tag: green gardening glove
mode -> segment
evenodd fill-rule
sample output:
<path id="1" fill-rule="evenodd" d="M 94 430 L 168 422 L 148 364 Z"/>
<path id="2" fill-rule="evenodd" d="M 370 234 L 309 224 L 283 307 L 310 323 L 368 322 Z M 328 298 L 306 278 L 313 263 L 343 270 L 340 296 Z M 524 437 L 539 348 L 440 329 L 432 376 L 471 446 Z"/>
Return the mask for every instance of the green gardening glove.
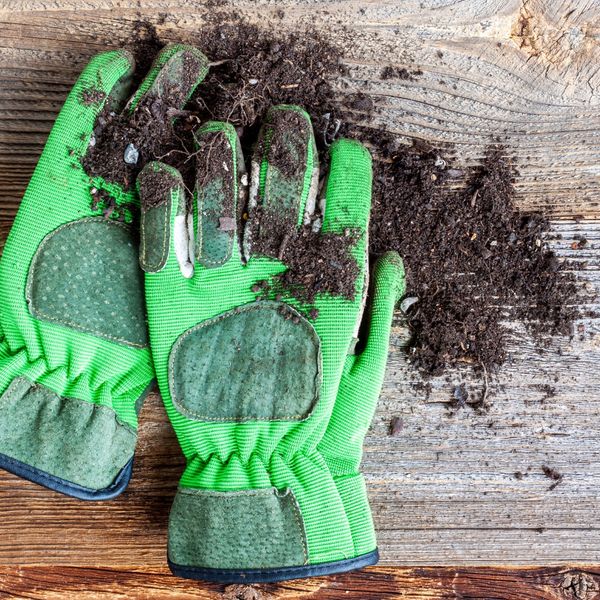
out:
<path id="1" fill-rule="evenodd" d="M 121 493 L 128 483 L 137 435 L 137 415 L 154 376 L 148 344 L 141 271 L 138 264 L 138 243 L 131 222 L 138 205 L 137 194 L 98 178 L 90 180 L 81 161 L 95 141 L 93 132 L 99 125 L 99 116 L 123 109 L 134 119 L 166 93 L 181 106 L 206 72 L 206 58 L 194 48 L 173 45 L 163 50 L 135 96 L 126 104 L 133 73 L 133 58 L 127 51 L 112 51 L 95 56 L 84 70 L 67 99 L 55 123 L 26 192 L 6 244 L 0 264 L 0 467 L 65 494 L 86 499 L 106 499 Z M 113 211 L 94 203 L 93 194 L 101 190 L 117 198 Z M 182 64 L 193 65 L 194 80 L 181 83 Z M 123 156 L 124 148 L 114 148 L 115 154 Z"/>
<path id="2" fill-rule="evenodd" d="M 363 479 L 358 471 L 362 442 L 376 403 L 384 371 L 393 306 L 402 289 L 403 270 L 397 254 L 386 255 L 375 268 L 374 302 L 368 339 L 361 355 L 351 355 L 363 311 L 367 274 L 367 235 L 371 190 L 371 162 L 367 150 L 357 142 L 342 139 L 332 146 L 323 217 L 317 217 L 318 161 L 309 115 L 296 106 L 275 106 L 270 112 L 259 136 L 251 169 L 248 214 L 239 215 L 247 180 L 240 145 L 232 125 L 211 122 L 196 131 L 197 156 L 196 193 L 189 211 L 179 173 L 161 163 L 148 164 L 137 179 L 142 203 L 141 263 L 146 273 L 146 300 L 153 357 L 161 393 L 187 462 L 170 515 L 168 553 L 171 571 L 184 577 L 230 582 L 271 581 L 345 571 L 375 563 L 378 555 Z M 323 256 L 302 255 L 307 239 L 323 248 Z M 318 275 L 321 268 L 331 269 L 328 280 Z M 311 293 L 301 284 L 311 279 Z M 287 266 L 300 258 L 296 271 Z"/>

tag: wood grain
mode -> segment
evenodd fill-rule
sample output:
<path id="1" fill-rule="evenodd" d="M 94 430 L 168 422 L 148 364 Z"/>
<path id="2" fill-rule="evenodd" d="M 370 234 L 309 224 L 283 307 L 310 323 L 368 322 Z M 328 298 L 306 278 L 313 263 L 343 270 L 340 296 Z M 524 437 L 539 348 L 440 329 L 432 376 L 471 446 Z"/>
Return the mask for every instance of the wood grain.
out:
<path id="1" fill-rule="evenodd" d="M 240 592 L 186 582 L 168 576 L 164 568 L 166 517 L 183 463 L 156 393 L 144 407 L 133 482 L 127 492 L 116 501 L 94 504 L 70 500 L 0 471 L 0 597 L 52 598 L 57 597 L 99 598 L 126 597 L 153 598 L 410 598 L 598 598 L 598 571 L 558 569 L 481 569 L 476 564 L 526 565 L 600 563 L 600 319 L 586 319 L 577 325 L 572 339 L 554 339 L 545 347 L 530 338 L 522 324 L 512 323 L 510 306 L 505 313 L 511 329 L 510 361 L 489 383 L 487 412 L 450 408 L 454 385 L 465 382 L 473 398 L 484 390 L 465 367 L 425 384 L 411 367 L 403 348 L 407 332 L 397 314 L 384 390 L 365 447 L 364 468 L 376 522 L 383 566 L 360 573 Z M 375 125 L 384 124 L 408 139 L 417 138 L 445 145 L 459 164 L 476 164 L 490 139 L 501 139 L 518 166 L 518 203 L 523 209 L 541 209 L 554 217 L 553 229 L 564 237 L 551 242 L 562 256 L 588 263 L 577 275 L 587 290 L 600 290 L 600 3 L 569 0 L 380 0 L 255 2 L 247 0 L 208 10 L 201 1 L 153 0 L 142 4 L 128 0 L 4 0 L 0 5 L 0 239 L 4 239 L 58 110 L 81 68 L 93 53 L 126 43 L 138 18 L 154 21 L 163 39 L 201 42 L 208 15 L 240 13 L 250 20 L 289 29 L 315 27 L 326 32 L 343 50 L 350 75 L 336 83 L 341 95 L 364 89 L 375 97 L 379 112 Z M 381 80 L 381 67 L 389 64 L 423 71 L 414 81 Z M 556 468 L 564 477 L 552 491 L 541 466 Z M 590 242 L 582 251 L 570 249 L 574 234 L 584 235 Z M 392 417 L 403 419 L 399 435 L 388 435 Z"/>
<path id="2" fill-rule="evenodd" d="M 381 600 L 446 600 L 452 598 L 467 599 L 542 600 L 595 600 L 600 588 L 600 571 L 596 568 L 571 569 L 554 567 L 550 568 L 509 569 L 496 567 L 484 568 L 393 568 L 377 567 L 333 577 L 291 581 L 280 585 L 257 585 L 253 586 L 206 584 L 172 578 L 164 570 L 86 568 L 64 567 L 60 568 L 38 567 L 8 568 L 4 567 L 0 569 L 0 597 L 39 599 L 49 600 L 68 597 L 84 600 L 105 600 L 121 598 L 156 600 L 185 600 L 189 599 L 214 600 L 305 600 L 318 598 L 322 600 Z M 10 596 L 3 596 L 3 590 L 10 590 Z"/>
<path id="3" fill-rule="evenodd" d="M 375 96 L 381 112 L 379 121 L 408 137 L 453 145 L 461 162 L 470 163 L 478 160 L 486 143 L 498 137 L 509 146 L 522 173 L 518 179 L 519 201 L 526 208 L 544 208 L 559 217 L 597 215 L 600 141 L 599 4 L 556 0 L 418 1 L 323 2 L 304 0 L 266 5 L 248 1 L 221 8 L 225 18 L 229 10 L 280 28 L 314 27 L 322 30 L 343 48 L 350 75 L 339 83 L 341 94 L 365 89 Z M 202 2 L 155 0 L 141 10 L 132 2 L 112 2 L 107 0 L 54 2 L 22 0 L 0 9 L 0 67 L 1 78 L 0 180 L 4 215 L 13 214 L 56 113 L 78 72 L 92 53 L 127 42 L 135 20 L 141 17 L 155 22 L 164 40 L 189 40 L 201 44 L 201 30 L 207 14 Z M 422 69 L 423 75 L 414 81 L 381 81 L 381 66 L 388 64 Z M 283 8 L 284 20 L 275 20 L 275 13 Z"/>

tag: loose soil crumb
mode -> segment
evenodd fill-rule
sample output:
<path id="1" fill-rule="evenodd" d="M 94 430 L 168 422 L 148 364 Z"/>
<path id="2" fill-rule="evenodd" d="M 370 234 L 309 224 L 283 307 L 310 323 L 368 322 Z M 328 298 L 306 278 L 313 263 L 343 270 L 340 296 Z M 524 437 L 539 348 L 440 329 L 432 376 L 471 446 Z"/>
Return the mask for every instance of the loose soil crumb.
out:
<path id="1" fill-rule="evenodd" d="M 401 67 L 395 67 L 388 65 L 382 69 L 381 74 L 381 79 L 386 80 L 394 79 L 407 80 L 413 81 L 420 76 L 424 74 L 420 69 L 411 71 L 405 68 Z"/>
<path id="2" fill-rule="evenodd" d="M 391 436 L 395 436 L 399 435 L 403 428 L 404 424 L 403 419 L 395 415 L 390 422 L 389 433 Z"/>
<path id="3" fill-rule="evenodd" d="M 98 104 L 103 101 L 106 96 L 104 92 L 95 88 L 86 88 L 81 93 L 81 101 L 84 105 L 89 106 L 93 105 Z"/>
<path id="4" fill-rule="evenodd" d="M 556 396 L 556 388 L 549 384 L 537 384 L 533 386 L 536 390 L 537 389 L 543 393 L 543 395 L 540 401 L 542 403 Z"/>
<path id="5" fill-rule="evenodd" d="M 584 237 L 579 235 L 575 235 L 577 236 L 574 236 L 574 240 L 571 245 L 571 249 L 576 250 L 584 249 L 587 245 L 588 244 L 588 240 Z"/>
<path id="6" fill-rule="evenodd" d="M 462 383 L 454 387 L 453 394 L 453 408 L 460 409 L 465 407 L 469 399 L 469 393 L 467 389 L 466 384 Z"/>
<path id="7" fill-rule="evenodd" d="M 137 210 L 135 206 L 127 203 L 122 203 L 118 205 L 113 197 L 109 193 L 104 190 L 93 187 L 90 189 L 91 201 L 91 209 L 94 211 L 102 211 L 104 218 L 124 222 L 131 223 L 135 221 L 137 216 Z"/>
<path id="8" fill-rule="evenodd" d="M 563 475 L 555 469 L 550 467 L 546 465 L 542 465 L 542 470 L 545 476 L 549 479 L 555 481 L 548 487 L 548 491 L 552 491 L 563 479 Z"/>
<path id="9" fill-rule="evenodd" d="M 271 594 L 262 591 L 259 586 L 234 584 L 226 586 L 222 596 L 223 600 L 269 600 L 272 598 Z"/>

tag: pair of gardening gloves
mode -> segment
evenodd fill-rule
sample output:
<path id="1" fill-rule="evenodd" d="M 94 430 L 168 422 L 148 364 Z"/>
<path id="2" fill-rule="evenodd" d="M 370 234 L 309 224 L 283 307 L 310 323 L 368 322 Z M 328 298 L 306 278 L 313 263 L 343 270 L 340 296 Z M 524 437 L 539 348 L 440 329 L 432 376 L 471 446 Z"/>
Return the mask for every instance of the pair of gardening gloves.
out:
<path id="1" fill-rule="evenodd" d="M 110 499 L 124 490 L 130 478 L 141 405 L 155 378 L 187 462 L 169 519 L 168 558 L 172 572 L 183 577 L 228 582 L 270 581 L 340 572 L 376 563 L 378 555 L 364 481 L 359 469 L 363 443 L 382 385 L 394 305 L 403 291 L 403 265 L 397 253 L 387 253 L 376 261 L 368 295 L 367 236 L 372 180 L 370 155 L 360 143 L 342 139 L 331 145 L 328 177 L 318 200 L 319 164 L 309 115 L 297 106 L 273 106 L 262 127 L 247 176 L 236 130 L 230 124 L 212 121 L 195 130 L 196 188 L 188 202 L 181 174 L 164 163 L 149 161 L 139 173 L 136 189 L 127 189 L 87 175 L 81 161 L 95 142 L 94 133 L 100 113 L 124 111 L 132 116 L 168 95 L 179 98 L 180 110 L 208 71 L 207 57 L 191 46 L 174 45 L 163 48 L 141 86 L 130 96 L 134 61 L 127 51 L 110 51 L 94 57 L 78 79 L 55 123 L 22 202 L 0 262 L 0 467 L 77 499 Z M 318 293 L 309 304 L 280 283 L 286 271 L 285 241 L 302 231 L 318 232 L 318 236 L 349 237 L 348 250 L 352 265 L 351 294 Z M 108 190 L 116 200 L 116 211 L 109 214 L 92 201 L 92 190 Z M 138 225 L 116 216 L 141 211 Z M 247 215 L 240 211 L 248 195 Z"/>

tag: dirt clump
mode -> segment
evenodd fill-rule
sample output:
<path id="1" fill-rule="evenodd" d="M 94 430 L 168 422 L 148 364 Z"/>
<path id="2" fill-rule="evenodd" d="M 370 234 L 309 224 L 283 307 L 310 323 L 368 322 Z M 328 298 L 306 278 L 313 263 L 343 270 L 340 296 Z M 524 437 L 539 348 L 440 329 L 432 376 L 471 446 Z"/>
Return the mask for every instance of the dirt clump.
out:
<path id="1" fill-rule="evenodd" d="M 164 45 L 159 36 L 155 25 L 142 19 L 134 21 L 131 40 L 127 47 L 132 53 L 135 61 L 137 80 L 140 81 L 143 76 L 149 71 L 153 61 L 159 51 Z"/>
<path id="2" fill-rule="evenodd" d="M 314 230 L 312 223 L 304 224 L 297 228 L 295 221 L 274 211 L 256 207 L 248 225 L 252 241 L 251 254 L 267 256 L 280 260 L 286 265 L 287 269 L 270 281 L 262 281 L 255 290 L 258 298 L 278 299 L 285 294 L 291 294 L 306 305 L 306 310 L 311 318 L 317 318 L 318 312 L 312 305 L 318 294 L 327 294 L 353 300 L 356 294 L 356 282 L 360 273 L 358 263 L 350 251 L 358 239 L 358 233 L 348 229 L 342 233 Z"/>
<path id="3" fill-rule="evenodd" d="M 100 177 L 106 182 L 118 184 L 127 190 L 132 188 L 138 174 L 147 162 L 154 160 L 162 160 L 186 172 L 193 162 L 187 159 L 194 152 L 190 143 L 187 147 L 179 132 L 185 129 L 189 131 L 197 122 L 188 111 L 182 110 L 191 86 L 198 76 L 199 64 L 190 54 L 184 54 L 182 71 L 184 75 L 183 80 L 174 82 L 164 81 L 159 94 L 150 89 L 139 101 L 132 111 L 127 107 L 120 113 L 113 112 L 108 104 L 97 119 L 89 149 L 82 162 L 84 168 L 91 177 Z"/>
<path id="4" fill-rule="evenodd" d="M 404 424 L 403 419 L 398 416 L 393 416 L 389 424 L 389 436 L 396 436 L 400 435 L 401 431 L 403 430 Z"/>
<path id="5" fill-rule="evenodd" d="M 404 67 L 396 67 L 389 65 L 383 68 L 380 75 L 382 80 L 389 80 L 394 79 L 414 81 L 419 76 L 423 75 L 423 71 L 419 69 L 415 70 L 410 70 Z"/>
<path id="6" fill-rule="evenodd" d="M 234 23 L 215 25 L 203 30 L 192 42 L 198 45 L 213 63 L 205 81 L 198 87 L 191 100 L 190 107 L 198 112 L 202 119 L 226 120 L 238 127 L 251 127 L 260 122 L 270 107 L 277 104 L 296 104 L 302 106 L 315 120 L 320 120 L 324 114 L 333 110 L 336 106 L 332 80 L 347 72 L 341 60 L 341 51 L 316 32 L 274 33 L 239 19 Z"/>
<path id="7" fill-rule="evenodd" d="M 559 483 L 563 480 L 563 476 L 560 472 L 553 468 L 546 465 L 542 465 L 542 470 L 545 476 L 554 482 L 548 487 L 548 491 L 551 491 L 556 488 Z"/>
<path id="8" fill-rule="evenodd" d="M 86 106 L 90 106 L 95 105 L 101 103 L 105 99 L 106 95 L 103 91 L 96 88 L 91 87 L 86 89 L 82 90 L 81 95 L 81 102 Z"/>
<path id="9" fill-rule="evenodd" d="M 139 179 L 139 190 L 141 202 L 144 209 L 154 208 L 167 202 L 170 197 L 170 191 L 179 185 L 179 179 L 174 175 L 166 171 L 155 171 L 150 169 L 145 171 Z"/>

